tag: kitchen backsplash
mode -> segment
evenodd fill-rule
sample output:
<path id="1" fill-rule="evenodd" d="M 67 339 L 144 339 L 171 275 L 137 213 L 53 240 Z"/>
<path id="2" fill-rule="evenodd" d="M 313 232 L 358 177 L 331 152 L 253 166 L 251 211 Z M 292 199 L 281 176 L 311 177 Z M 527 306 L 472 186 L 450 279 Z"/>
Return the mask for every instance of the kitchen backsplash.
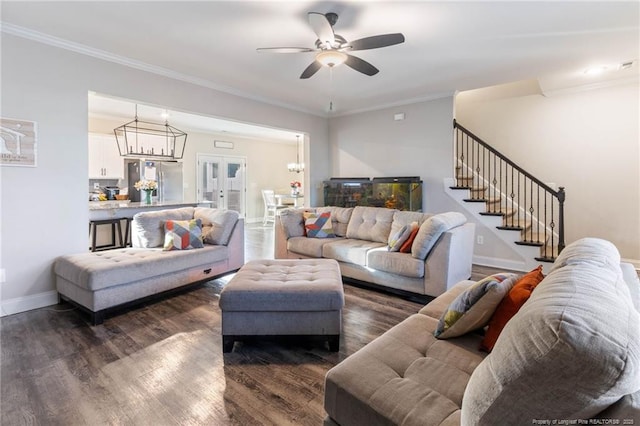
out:
<path id="1" fill-rule="evenodd" d="M 116 179 L 89 179 L 89 194 L 98 191 L 103 192 L 101 188 L 108 186 L 117 186 L 121 188 L 126 188 L 126 184 L 122 185 L 123 181 Z M 100 187 L 98 189 L 94 188 L 95 183 Z"/>

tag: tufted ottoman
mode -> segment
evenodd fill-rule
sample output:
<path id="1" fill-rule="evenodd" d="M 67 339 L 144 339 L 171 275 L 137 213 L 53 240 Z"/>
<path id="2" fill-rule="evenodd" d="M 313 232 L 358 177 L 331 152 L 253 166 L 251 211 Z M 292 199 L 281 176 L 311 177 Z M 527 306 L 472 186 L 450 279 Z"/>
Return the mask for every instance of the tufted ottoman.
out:
<path id="1" fill-rule="evenodd" d="M 331 259 L 304 259 L 302 260 L 257 260 L 246 263 L 222 290 L 219 304 L 222 311 L 222 326 L 223 352 L 230 352 L 235 341 L 247 336 L 280 336 L 284 335 L 309 336 L 327 336 L 330 350 L 338 352 L 341 327 L 341 311 L 344 304 L 344 294 L 338 262 Z"/>

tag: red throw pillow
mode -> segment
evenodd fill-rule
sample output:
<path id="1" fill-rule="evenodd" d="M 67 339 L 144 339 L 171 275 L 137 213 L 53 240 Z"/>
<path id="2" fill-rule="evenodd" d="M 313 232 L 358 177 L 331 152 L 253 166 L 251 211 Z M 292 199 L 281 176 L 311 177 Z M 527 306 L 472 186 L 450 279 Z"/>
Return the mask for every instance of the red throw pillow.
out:
<path id="1" fill-rule="evenodd" d="M 399 252 L 404 253 L 409 253 L 411 252 L 411 248 L 415 238 L 419 230 L 419 225 L 418 227 L 414 227 L 411 232 L 411 233 L 407 239 L 402 245 L 399 251 Z"/>
<path id="2" fill-rule="evenodd" d="M 542 266 L 539 267 L 522 276 L 500 303 L 496 309 L 489 322 L 488 327 L 483 340 L 480 345 L 480 349 L 487 352 L 491 352 L 501 332 L 508 322 L 518 311 L 521 307 L 529 298 L 536 286 L 541 282 L 544 277 L 542 273 Z"/>

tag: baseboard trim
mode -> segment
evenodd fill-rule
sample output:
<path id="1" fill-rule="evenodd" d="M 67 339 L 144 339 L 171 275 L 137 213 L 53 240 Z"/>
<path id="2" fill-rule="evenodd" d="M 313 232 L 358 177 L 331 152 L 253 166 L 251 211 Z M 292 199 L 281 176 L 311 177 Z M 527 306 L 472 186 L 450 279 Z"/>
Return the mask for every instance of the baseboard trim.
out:
<path id="1" fill-rule="evenodd" d="M 484 256 L 474 255 L 472 260 L 473 264 L 491 267 L 516 271 L 528 272 L 525 262 Z"/>
<path id="2" fill-rule="evenodd" d="M 53 305 L 58 304 L 58 295 L 57 291 L 50 291 L 32 295 L 19 297 L 2 301 L 0 312 L 0 317 L 11 315 L 31 310 Z"/>

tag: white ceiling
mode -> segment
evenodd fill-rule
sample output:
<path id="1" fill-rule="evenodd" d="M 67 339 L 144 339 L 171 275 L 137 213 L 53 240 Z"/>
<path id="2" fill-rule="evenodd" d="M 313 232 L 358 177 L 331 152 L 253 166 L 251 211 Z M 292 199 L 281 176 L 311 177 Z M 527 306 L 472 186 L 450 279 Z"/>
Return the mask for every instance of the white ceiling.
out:
<path id="1" fill-rule="evenodd" d="M 599 79 L 625 79 L 630 71 L 618 73 L 614 70 L 618 64 L 640 58 L 640 3 L 636 1 L 618 2 L 558 2 L 515 2 L 353 1 L 217 1 L 201 2 L 167 1 L 115 2 L 111 1 L 33 2 L 2 1 L 1 5 L 2 31 L 64 45 L 66 41 L 79 44 L 86 52 L 100 54 L 107 52 L 116 60 L 141 62 L 178 77 L 232 93 L 324 116 L 338 115 L 435 98 L 461 91 L 534 78 L 554 90 L 593 83 L 582 71 L 589 66 L 603 64 L 610 67 Z M 313 53 L 285 54 L 256 53 L 258 47 L 313 47 L 316 38 L 307 21 L 308 11 L 339 13 L 334 31 L 349 40 L 385 33 L 402 32 L 407 40 L 404 44 L 354 53 L 381 69 L 378 75 L 368 77 L 342 65 L 330 71 L 326 67 L 306 81 L 298 77 L 313 59 Z M 637 61 L 631 72 L 638 77 Z M 327 111 L 331 100 L 335 110 Z"/>

